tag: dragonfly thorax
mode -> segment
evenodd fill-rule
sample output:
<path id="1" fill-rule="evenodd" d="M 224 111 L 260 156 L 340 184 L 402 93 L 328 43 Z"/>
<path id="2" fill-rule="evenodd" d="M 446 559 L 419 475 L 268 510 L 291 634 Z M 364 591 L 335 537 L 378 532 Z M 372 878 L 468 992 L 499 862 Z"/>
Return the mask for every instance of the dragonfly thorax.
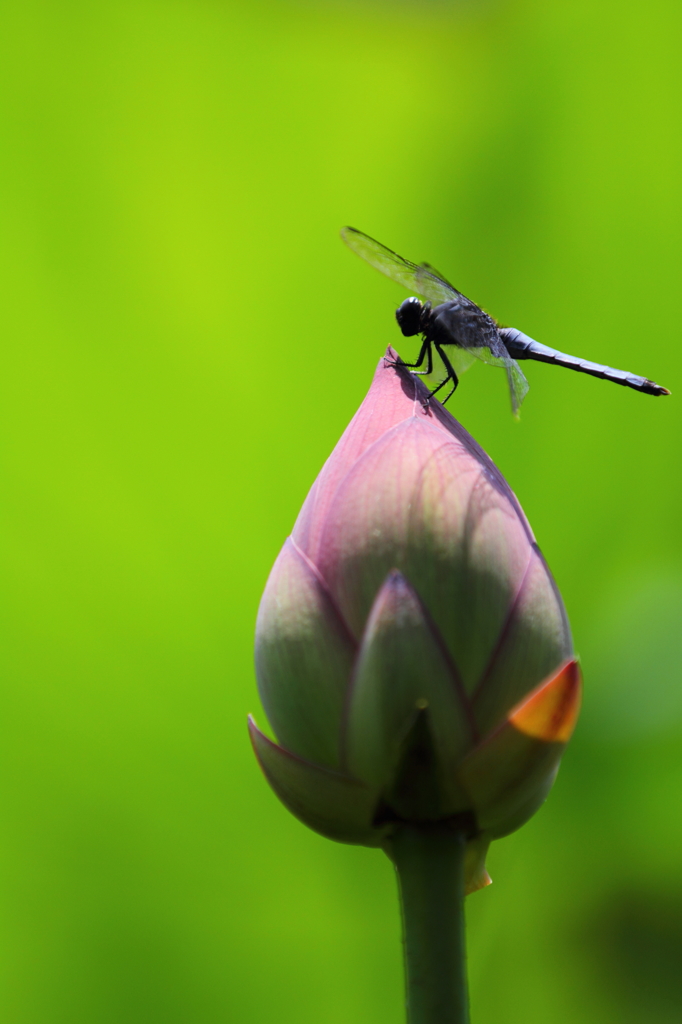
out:
<path id="1" fill-rule="evenodd" d="M 407 337 L 413 336 L 419 333 L 422 329 L 422 319 L 424 307 L 421 301 L 415 297 L 411 297 L 404 300 L 396 312 L 395 316 L 403 335 Z"/>

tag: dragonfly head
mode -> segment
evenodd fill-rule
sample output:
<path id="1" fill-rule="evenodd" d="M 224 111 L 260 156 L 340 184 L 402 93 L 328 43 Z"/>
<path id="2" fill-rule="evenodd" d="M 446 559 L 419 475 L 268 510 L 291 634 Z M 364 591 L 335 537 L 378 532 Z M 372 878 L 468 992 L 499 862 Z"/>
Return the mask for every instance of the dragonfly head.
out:
<path id="1" fill-rule="evenodd" d="M 403 335 L 409 337 L 420 333 L 423 308 L 422 302 L 417 297 L 411 297 L 404 300 L 396 312 L 396 318 Z"/>

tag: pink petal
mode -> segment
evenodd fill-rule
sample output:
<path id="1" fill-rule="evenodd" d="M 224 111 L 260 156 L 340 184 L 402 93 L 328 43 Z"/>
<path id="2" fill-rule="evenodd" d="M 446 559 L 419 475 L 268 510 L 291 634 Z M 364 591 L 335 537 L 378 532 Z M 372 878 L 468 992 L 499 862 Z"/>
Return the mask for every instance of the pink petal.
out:
<path id="1" fill-rule="evenodd" d="M 507 491 L 498 487 L 479 458 L 459 440 L 427 416 L 407 418 L 388 431 L 359 458 L 339 486 L 329 506 L 318 540 L 317 564 L 354 635 L 360 636 L 378 589 L 392 567 L 401 571 L 414 587 L 442 635 L 454 662 L 458 665 L 466 691 L 472 693 L 491 656 L 527 568 L 532 550 L 525 525 Z"/>
<path id="2" fill-rule="evenodd" d="M 407 419 L 415 419 L 428 424 L 458 442 L 479 463 L 490 484 L 511 501 L 531 540 L 530 529 L 510 489 L 499 471 L 481 448 L 456 420 L 435 399 L 426 410 L 422 402 L 429 393 L 420 379 L 403 367 L 390 365 L 399 356 L 390 346 L 379 363 L 372 383 L 366 397 L 318 476 L 297 519 L 292 535 L 299 546 L 312 560 L 316 561 L 319 537 L 329 509 L 340 483 L 356 462 L 385 432 Z"/>

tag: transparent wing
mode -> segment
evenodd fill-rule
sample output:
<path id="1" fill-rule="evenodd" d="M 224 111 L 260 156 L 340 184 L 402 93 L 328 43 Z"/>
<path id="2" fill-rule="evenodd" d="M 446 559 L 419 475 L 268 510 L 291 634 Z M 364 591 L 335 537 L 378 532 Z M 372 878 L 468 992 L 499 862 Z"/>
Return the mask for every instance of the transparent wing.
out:
<path id="1" fill-rule="evenodd" d="M 427 264 L 417 265 L 405 259 L 365 234 L 351 227 L 343 227 L 340 233 L 343 240 L 355 253 L 367 261 L 370 265 L 418 296 L 437 304 L 461 297 L 461 293 Z"/>
<path id="2" fill-rule="evenodd" d="M 513 411 L 517 416 L 520 405 L 528 390 L 528 384 L 518 365 L 509 353 L 495 321 L 479 307 L 461 295 L 456 304 L 452 303 L 434 311 L 435 321 L 442 344 L 447 345 L 448 358 L 452 360 L 455 371 L 459 373 L 458 365 L 465 369 L 475 358 L 489 365 L 504 368 L 508 379 Z M 451 342 L 442 341 L 450 335 Z"/>
<path id="3" fill-rule="evenodd" d="M 452 347 L 447 349 L 448 358 L 458 378 L 477 361 L 473 353 L 467 350 L 456 347 Z M 444 382 L 447 377 L 447 371 L 438 354 L 434 352 L 434 364 L 432 373 L 428 375 L 423 375 L 421 378 L 428 387 L 432 389 Z"/>
<path id="4" fill-rule="evenodd" d="M 447 348 L 447 356 L 455 372 L 459 378 L 477 359 L 487 364 L 503 368 L 506 372 L 509 388 L 513 415 L 518 418 L 520 407 L 529 389 L 528 382 L 516 361 L 509 356 L 503 357 L 495 356 L 486 348 L 467 349 L 454 346 Z M 421 378 L 431 387 L 441 384 L 447 377 L 445 368 L 435 354 L 435 364 L 432 374 Z"/>
<path id="5" fill-rule="evenodd" d="M 517 362 L 507 352 L 502 341 L 498 337 L 489 345 L 474 346 L 459 350 L 468 355 L 474 356 L 486 364 L 504 368 L 506 372 L 509 386 L 513 415 L 518 417 L 520 407 L 529 389 L 529 385 Z"/>
<path id="6" fill-rule="evenodd" d="M 428 263 L 423 263 L 417 267 L 417 282 L 418 294 L 430 301 L 434 305 L 453 300 L 453 298 L 470 301 L 433 268 Z"/>
<path id="7" fill-rule="evenodd" d="M 470 349 L 466 349 L 458 347 L 448 348 L 448 358 L 458 376 L 465 372 L 475 361 L 475 352 Z"/>
<path id="8" fill-rule="evenodd" d="M 528 382 L 516 361 L 509 357 L 509 361 L 506 367 L 513 413 L 518 419 L 520 406 L 529 390 L 529 386 Z"/>

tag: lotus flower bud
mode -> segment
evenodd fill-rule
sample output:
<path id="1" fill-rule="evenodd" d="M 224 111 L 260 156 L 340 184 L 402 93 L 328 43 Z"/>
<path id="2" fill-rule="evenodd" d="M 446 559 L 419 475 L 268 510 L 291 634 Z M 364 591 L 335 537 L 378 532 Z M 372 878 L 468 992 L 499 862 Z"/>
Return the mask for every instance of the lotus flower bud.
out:
<path id="1" fill-rule="evenodd" d="M 489 882 L 483 862 L 489 841 L 515 830 L 534 813 L 546 797 L 578 714 L 580 680 L 563 603 L 518 502 L 494 464 L 459 424 L 435 401 L 425 405 L 426 390 L 389 349 L 361 406 L 316 480 L 270 575 L 259 609 L 256 638 L 256 664 L 260 698 L 279 743 L 271 742 L 250 719 L 252 743 L 266 777 L 284 804 L 307 825 L 331 839 L 371 846 L 385 845 L 399 822 L 453 822 L 468 835 L 467 885 L 469 892 Z"/>

